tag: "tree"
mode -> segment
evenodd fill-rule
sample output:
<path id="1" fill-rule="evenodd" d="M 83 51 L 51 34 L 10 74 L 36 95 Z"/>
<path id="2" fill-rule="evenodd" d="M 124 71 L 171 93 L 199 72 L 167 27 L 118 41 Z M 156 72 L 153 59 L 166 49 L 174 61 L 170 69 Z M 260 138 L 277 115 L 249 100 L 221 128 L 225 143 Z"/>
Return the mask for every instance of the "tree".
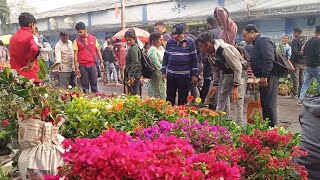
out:
<path id="1" fill-rule="evenodd" d="M 10 10 L 7 3 L 7 0 L 0 0 L 0 15 L 1 27 L 3 30 L 5 32 L 9 30 L 10 18 Z"/>

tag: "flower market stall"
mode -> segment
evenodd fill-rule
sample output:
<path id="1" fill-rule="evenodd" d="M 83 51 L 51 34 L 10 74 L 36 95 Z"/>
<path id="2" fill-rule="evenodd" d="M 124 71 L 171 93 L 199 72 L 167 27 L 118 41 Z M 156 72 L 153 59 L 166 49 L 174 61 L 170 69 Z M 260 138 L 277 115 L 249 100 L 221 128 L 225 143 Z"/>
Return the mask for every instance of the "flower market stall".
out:
<path id="1" fill-rule="evenodd" d="M 1 140 L 19 139 L 22 155 L 32 151 L 32 148 L 37 148 L 39 152 L 51 152 L 41 157 L 34 155 L 27 156 L 35 163 L 33 167 L 21 168 L 21 156 L 18 162 L 23 179 L 64 179 L 68 180 L 79 179 L 92 180 L 115 179 L 221 179 L 229 180 L 248 179 L 307 179 L 307 172 L 304 167 L 295 163 L 295 158 L 307 153 L 299 149 L 300 135 L 291 133 L 282 128 L 269 128 L 266 122 L 261 123 L 257 121 L 244 127 L 239 126 L 224 113 L 202 108 L 198 105 L 202 99 L 196 99 L 194 105 L 174 106 L 163 100 L 151 98 L 141 99 L 137 96 L 83 94 L 76 90 L 65 90 L 47 85 L 35 87 L 32 82 L 20 77 L 15 77 L 6 69 L 0 76 L 0 95 Z M 27 148 L 21 138 L 27 130 L 22 128 L 24 123 L 38 124 L 37 128 L 30 129 L 38 134 L 30 140 Z M 45 147 L 49 147 L 50 151 L 46 151 Z M 49 156 L 57 159 L 50 158 L 42 161 Z M 188 98 L 191 102 L 193 97 Z"/>

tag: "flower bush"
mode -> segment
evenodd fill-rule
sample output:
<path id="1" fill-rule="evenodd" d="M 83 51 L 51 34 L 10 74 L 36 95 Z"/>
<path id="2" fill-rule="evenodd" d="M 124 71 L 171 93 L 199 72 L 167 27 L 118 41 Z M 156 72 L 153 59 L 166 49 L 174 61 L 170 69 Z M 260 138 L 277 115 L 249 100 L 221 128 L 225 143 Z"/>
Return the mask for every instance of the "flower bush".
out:
<path id="1" fill-rule="evenodd" d="M 156 125 L 161 120 L 167 120 L 171 122 L 175 122 L 177 118 L 185 117 L 190 119 L 194 118 L 201 122 L 207 121 L 211 124 L 220 124 L 232 130 L 241 132 L 241 128 L 231 119 L 226 117 L 224 113 L 206 109 L 200 109 L 194 106 L 171 106 L 170 103 L 160 99 L 150 98 L 140 99 L 140 96 L 115 96 L 111 98 L 100 98 L 102 97 L 89 98 L 85 98 L 83 94 L 78 97 L 74 97 L 67 105 L 66 111 L 69 119 L 66 123 L 63 135 L 68 138 L 81 137 L 97 137 L 104 129 L 112 128 L 126 132 L 130 135 L 139 129 L 145 128 Z"/>
<path id="2" fill-rule="evenodd" d="M 185 118 L 186 119 L 178 119 L 176 123 L 172 123 L 168 121 L 163 120 L 159 122 L 157 126 L 154 126 L 136 131 L 136 137 L 138 140 L 145 139 L 153 140 L 157 138 L 171 135 L 175 135 L 176 137 L 185 138 L 189 141 L 197 152 L 206 152 L 210 150 L 214 145 L 223 144 L 231 144 L 230 132 L 225 128 L 219 125 L 213 126 L 214 125 L 209 125 L 208 121 L 201 123 L 194 119 L 190 120 Z"/>
<path id="3" fill-rule="evenodd" d="M 91 139 L 82 139 L 76 138 L 74 142 L 66 139 L 63 143 L 68 150 L 63 156 L 65 161 L 65 166 L 61 168 L 59 174 L 67 179 L 105 179 L 105 177 L 116 179 L 222 179 L 226 179 L 235 180 L 240 178 L 240 172 L 237 166 L 232 166 L 226 161 L 216 159 L 215 155 L 211 154 L 195 154 L 191 145 L 184 139 L 178 138 L 174 136 L 166 136 L 152 140 L 141 140 L 134 142 L 132 138 L 123 132 L 117 132 L 113 130 L 109 130 L 97 138 Z"/>

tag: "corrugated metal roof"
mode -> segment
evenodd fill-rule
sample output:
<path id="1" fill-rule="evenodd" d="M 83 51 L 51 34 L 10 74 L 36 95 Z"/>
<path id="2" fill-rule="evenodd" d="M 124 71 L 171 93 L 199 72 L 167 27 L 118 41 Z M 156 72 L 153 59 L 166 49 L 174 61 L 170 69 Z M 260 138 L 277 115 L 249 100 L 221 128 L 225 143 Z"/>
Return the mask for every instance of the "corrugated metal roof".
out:
<path id="1" fill-rule="evenodd" d="M 39 13 L 34 16 L 38 19 L 42 19 L 46 18 L 64 16 L 92 12 L 101 11 L 109 9 L 114 9 L 117 3 L 119 7 L 121 6 L 120 1 L 120 0 L 117 1 L 113 0 L 98 0 L 100 1 L 95 1 L 91 2 L 78 4 L 76 5 L 72 5 L 61 8 L 56 9 L 45 12 Z M 135 6 L 143 4 L 147 4 L 163 2 L 171 1 L 173 0 L 126 0 L 126 7 L 133 6 Z"/>

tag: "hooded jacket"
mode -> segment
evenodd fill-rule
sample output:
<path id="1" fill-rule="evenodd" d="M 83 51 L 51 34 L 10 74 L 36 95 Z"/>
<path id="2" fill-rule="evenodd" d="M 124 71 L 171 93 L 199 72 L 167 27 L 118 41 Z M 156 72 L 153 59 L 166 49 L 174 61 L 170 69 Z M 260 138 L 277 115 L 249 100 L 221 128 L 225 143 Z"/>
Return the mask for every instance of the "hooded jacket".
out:
<path id="1" fill-rule="evenodd" d="M 233 46 L 224 42 L 222 39 L 217 39 L 219 40 L 215 40 L 214 47 L 216 56 L 216 60 L 212 61 L 211 59 L 211 63 L 213 67 L 213 81 L 214 85 L 218 85 L 218 84 L 220 77 L 220 70 L 225 74 L 233 74 L 234 78 L 234 85 L 238 86 L 240 83 L 241 78 L 242 74 L 242 68 L 241 59 L 242 57 L 238 50 Z M 222 65 L 218 64 L 220 63 L 224 63 L 220 61 L 225 61 L 224 64 L 225 62 L 228 66 L 226 70 L 225 67 L 221 68 Z M 220 47 L 224 50 L 220 53 L 222 54 L 217 54 L 217 52 Z M 219 59 L 218 59 L 218 56 L 223 56 L 221 57 L 225 60 Z"/>
<path id="2" fill-rule="evenodd" d="M 236 23 L 230 18 L 228 13 L 226 11 L 222 6 L 218 6 L 215 10 L 216 15 L 218 24 L 222 26 L 222 31 L 219 38 L 224 40 L 224 42 L 233 45 L 235 45 L 236 36 L 238 28 L 237 27 Z"/>
<path id="3" fill-rule="evenodd" d="M 319 180 L 320 178 L 320 130 L 320 97 L 308 100 L 304 102 L 304 108 L 302 113 L 299 118 L 301 127 L 302 127 L 301 136 L 302 136 L 300 145 L 301 149 L 306 150 L 309 154 L 306 156 L 302 156 L 297 159 L 298 163 L 305 166 L 308 172 L 308 180 Z"/>

